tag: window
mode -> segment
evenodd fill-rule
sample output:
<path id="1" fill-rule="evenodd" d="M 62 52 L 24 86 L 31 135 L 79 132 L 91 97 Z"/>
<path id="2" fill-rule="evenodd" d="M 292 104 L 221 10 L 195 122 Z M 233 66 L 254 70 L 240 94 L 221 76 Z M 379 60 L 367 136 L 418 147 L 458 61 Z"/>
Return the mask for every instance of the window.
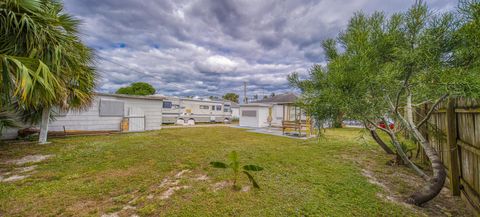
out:
<path id="1" fill-rule="evenodd" d="M 208 109 L 211 108 L 207 105 L 200 105 L 200 109 Z"/>
<path id="2" fill-rule="evenodd" d="M 213 111 L 215 111 L 215 106 L 213 104 L 211 107 L 212 112 Z"/>
<path id="3" fill-rule="evenodd" d="M 230 112 L 231 110 L 230 109 L 230 105 L 226 104 L 224 106 L 224 112 Z"/>
<path id="4" fill-rule="evenodd" d="M 256 117 L 257 115 L 257 111 L 255 110 L 243 110 L 242 112 L 242 116 L 245 117 Z"/>
<path id="5" fill-rule="evenodd" d="M 172 102 L 168 101 L 164 101 L 163 104 L 163 108 L 172 108 Z"/>
<path id="6" fill-rule="evenodd" d="M 217 111 L 221 111 L 222 110 L 222 106 L 221 105 L 217 105 L 216 108 Z"/>
<path id="7" fill-rule="evenodd" d="M 124 115 L 124 101 L 112 100 L 101 99 L 100 102 L 99 110 L 99 114 L 100 116 L 111 117 L 123 117 Z"/>

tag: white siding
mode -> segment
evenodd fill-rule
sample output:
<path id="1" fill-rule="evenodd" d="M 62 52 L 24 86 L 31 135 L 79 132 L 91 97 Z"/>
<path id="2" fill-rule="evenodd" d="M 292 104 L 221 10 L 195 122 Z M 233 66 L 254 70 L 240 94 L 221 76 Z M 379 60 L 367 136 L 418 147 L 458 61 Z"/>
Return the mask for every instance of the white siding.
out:
<path id="1" fill-rule="evenodd" d="M 240 107 L 239 114 L 240 112 L 239 126 L 248 127 L 268 127 L 268 120 L 269 108 L 264 106 L 254 106 L 244 105 Z M 257 116 L 253 117 L 247 116 L 243 116 L 243 111 L 255 111 Z"/>
<path id="2" fill-rule="evenodd" d="M 282 126 L 283 116 L 283 105 L 276 105 L 276 104 L 272 106 L 272 126 Z"/>
<path id="3" fill-rule="evenodd" d="M 123 117 L 110 117 L 100 116 L 99 103 L 101 99 L 124 101 L 124 116 L 128 116 L 128 108 L 133 107 L 139 108 L 144 112 L 145 118 L 145 130 L 156 130 L 161 129 L 162 121 L 162 113 L 163 101 L 158 99 L 140 99 L 110 96 L 97 95 L 89 108 L 83 111 L 69 111 L 66 115 L 55 117 L 55 120 L 49 123 L 49 131 L 59 131 L 68 130 L 91 131 L 120 131 L 120 125 Z M 2 139 L 14 139 L 17 135 L 17 129 L 6 129 L 2 135 Z"/>
<path id="4" fill-rule="evenodd" d="M 268 120 L 269 112 L 269 108 L 267 107 L 260 107 L 258 113 L 259 123 L 258 127 L 268 127 L 269 125 Z"/>
<path id="5" fill-rule="evenodd" d="M 55 117 L 55 120 L 49 123 L 49 131 L 63 131 L 65 126 L 65 130 L 71 130 L 94 131 L 120 131 L 120 123 L 123 117 L 104 117 L 99 115 L 99 103 L 101 98 L 106 99 L 116 99 L 112 97 L 97 96 L 90 107 L 83 111 L 69 111 L 65 116 Z"/>
<path id="6" fill-rule="evenodd" d="M 125 102 L 125 108 L 126 106 L 125 112 L 128 112 L 128 108 L 131 107 L 136 107 L 142 109 L 144 113 L 145 117 L 146 124 L 145 130 L 154 130 L 161 129 L 162 121 L 162 110 L 163 102 L 159 100 L 155 100 L 133 99 L 126 99 Z M 127 115 L 129 114 L 124 114 Z"/>
<path id="7" fill-rule="evenodd" d="M 237 120 L 240 116 L 239 111 L 241 109 L 237 108 L 233 108 L 231 109 L 232 111 L 232 118 L 237 118 Z"/>

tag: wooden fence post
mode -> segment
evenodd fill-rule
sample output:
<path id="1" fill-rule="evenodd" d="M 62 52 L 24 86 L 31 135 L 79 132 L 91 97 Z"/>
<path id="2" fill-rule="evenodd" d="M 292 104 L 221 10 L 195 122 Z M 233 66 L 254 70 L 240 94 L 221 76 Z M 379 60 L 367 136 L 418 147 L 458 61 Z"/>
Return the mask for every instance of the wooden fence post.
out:
<path id="1" fill-rule="evenodd" d="M 450 188 L 454 196 L 460 195 L 460 172 L 458 155 L 457 130 L 457 121 L 455 109 L 455 99 L 449 97 L 446 112 L 447 123 L 446 127 L 447 137 L 447 146 L 448 148 L 447 155 L 449 159 L 449 170 Z"/>

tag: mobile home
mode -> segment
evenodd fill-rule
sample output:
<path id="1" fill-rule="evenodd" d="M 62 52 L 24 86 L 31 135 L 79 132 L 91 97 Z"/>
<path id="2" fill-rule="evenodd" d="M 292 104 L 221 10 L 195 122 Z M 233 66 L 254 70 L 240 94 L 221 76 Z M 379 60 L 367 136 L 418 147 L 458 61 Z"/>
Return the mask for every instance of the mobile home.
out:
<path id="1" fill-rule="evenodd" d="M 227 101 L 216 101 L 199 99 L 187 98 L 171 97 L 167 97 L 164 101 L 163 108 L 163 123 L 167 123 L 188 124 L 192 125 L 196 123 L 207 122 L 220 122 L 229 123 L 232 118 L 231 102 Z"/>
<path id="2" fill-rule="evenodd" d="M 292 93 L 284 93 L 286 94 L 281 94 L 254 102 L 255 103 L 267 104 L 270 105 L 271 126 L 278 127 L 282 127 L 282 121 L 287 120 L 296 120 L 294 119 L 304 120 L 306 119 L 306 115 L 304 111 L 302 112 L 300 108 L 294 105 L 298 97 Z"/>
<path id="3" fill-rule="evenodd" d="M 312 121 L 310 117 L 306 114 L 305 110 L 295 104 L 297 97 L 294 93 L 288 93 L 286 94 L 282 94 L 261 100 L 248 104 L 244 104 L 240 105 L 240 116 L 239 125 L 243 127 L 252 127 L 257 128 L 268 127 L 281 128 L 283 133 L 296 134 L 300 136 L 305 135 L 309 136 L 314 134 Z"/>
<path id="4" fill-rule="evenodd" d="M 154 96 L 137 96 L 117 94 L 96 93 L 95 97 L 91 105 L 83 111 L 61 111 L 57 109 L 52 109 L 52 113 L 54 120 L 49 123 L 48 127 L 50 133 L 60 133 L 79 132 L 108 131 L 140 131 L 161 129 L 162 119 L 163 101 L 164 97 Z M 16 138 L 18 129 L 7 129 L 2 135 L 2 139 L 11 139 Z"/>

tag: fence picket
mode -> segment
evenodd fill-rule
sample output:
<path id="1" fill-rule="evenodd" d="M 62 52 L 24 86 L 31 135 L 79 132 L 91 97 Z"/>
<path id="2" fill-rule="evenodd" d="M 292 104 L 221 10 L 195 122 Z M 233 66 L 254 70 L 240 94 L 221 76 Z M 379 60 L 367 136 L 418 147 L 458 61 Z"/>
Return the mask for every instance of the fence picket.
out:
<path id="1" fill-rule="evenodd" d="M 480 214 L 480 199 L 478 195 L 480 195 L 480 104 L 479 100 L 458 98 L 456 99 L 449 99 L 449 101 L 439 105 L 439 109 L 433 114 L 428 122 L 427 138 L 432 146 L 438 153 L 448 171 L 450 186 L 453 195 L 461 195 L 464 200 Z M 422 112 L 421 107 L 418 112 Z"/>

